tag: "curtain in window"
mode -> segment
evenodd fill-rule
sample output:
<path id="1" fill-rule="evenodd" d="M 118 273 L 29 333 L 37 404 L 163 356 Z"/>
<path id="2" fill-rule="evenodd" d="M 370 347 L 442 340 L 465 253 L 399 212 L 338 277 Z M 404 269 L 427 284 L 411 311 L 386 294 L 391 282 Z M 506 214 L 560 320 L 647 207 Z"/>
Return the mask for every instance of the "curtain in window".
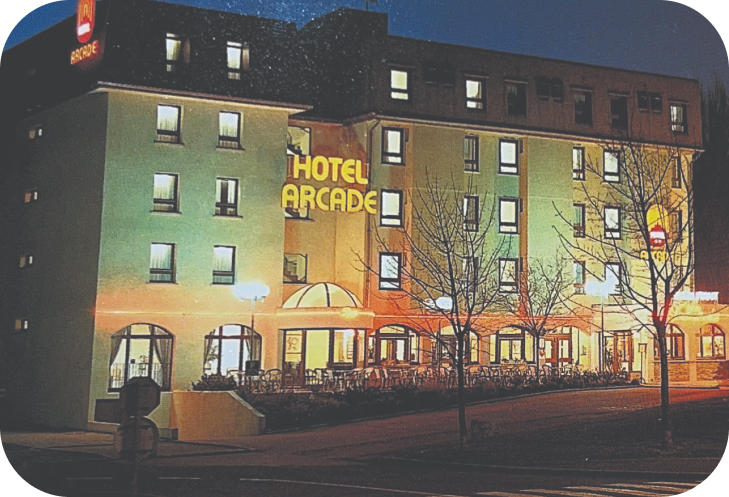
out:
<path id="1" fill-rule="evenodd" d="M 204 365 L 211 362 L 211 373 L 217 373 L 217 354 L 216 345 L 218 341 L 214 332 L 209 335 L 205 337 L 204 360 Z"/>
<path id="2" fill-rule="evenodd" d="M 110 368 L 113 365 L 116 358 L 123 342 L 123 336 L 126 331 L 126 329 L 121 332 L 116 334 L 111 337 L 111 350 L 109 364 Z"/>
<path id="3" fill-rule="evenodd" d="M 158 130 L 176 133 L 178 132 L 179 116 L 179 107 L 160 105 L 158 108 Z"/>
<path id="4" fill-rule="evenodd" d="M 682 124 L 683 122 L 683 107 L 673 105 L 675 106 L 671 106 L 671 119 L 672 123 L 677 124 Z"/>
<path id="5" fill-rule="evenodd" d="M 216 271 L 227 272 L 232 271 L 233 261 L 233 255 L 234 249 L 231 247 L 216 246 L 214 249 L 214 253 L 213 270 Z"/>
<path id="6" fill-rule="evenodd" d="M 161 387 L 170 387 L 170 370 L 171 362 L 172 342 L 172 338 L 165 338 L 161 339 L 157 338 L 153 338 L 153 343 L 155 352 L 159 360 L 162 374 L 162 381 L 160 384 Z"/>
<path id="7" fill-rule="evenodd" d="M 150 269 L 171 269 L 172 265 L 172 246 L 168 244 L 152 244 L 151 248 Z"/>
<path id="8" fill-rule="evenodd" d="M 168 37 L 166 41 L 166 45 L 167 61 L 176 61 L 180 60 L 181 54 L 181 48 L 182 44 L 180 38 Z"/>
<path id="9" fill-rule="evenodd" d="M 154 199 L 174 200 L 176 189 L 176 178 L 174 175 L 162 174 L 154 174 Z"/>
<path id="10" fill-rule="evenodd" d="M 237 141 L 239 133 L 239 121 L 240 115 L 236 113 L 221 112 L 219 122 L 219 133 L 221 137 L 232 139 Z"/>

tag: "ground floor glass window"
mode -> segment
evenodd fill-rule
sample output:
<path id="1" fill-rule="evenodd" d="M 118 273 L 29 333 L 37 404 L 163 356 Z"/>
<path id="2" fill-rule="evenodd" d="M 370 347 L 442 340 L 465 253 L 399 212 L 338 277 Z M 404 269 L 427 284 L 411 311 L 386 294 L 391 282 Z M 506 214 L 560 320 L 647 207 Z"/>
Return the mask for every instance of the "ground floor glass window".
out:
<path id="1" fill-rule="evenodd" d="M 164 390 L 170 390 L 173 343 L 173 335 L 160 327 L 150 324 L 133 324 L 114 334 L 111 339 L 109 390 L 118 390 L 131 379 L 137 377 L 148 377 L 152 379 Z"/>
<path id="2" fill-rule="evenodd" d="M 215 374 L 226 375 L 233 371 L 246 371 L 249 367 L 256 370 L 260 369 L 261 353 L 261 336 L 247 326 L 236 324 L 229 324 L 217 328 L 205 337 L 204 374 Z"/>

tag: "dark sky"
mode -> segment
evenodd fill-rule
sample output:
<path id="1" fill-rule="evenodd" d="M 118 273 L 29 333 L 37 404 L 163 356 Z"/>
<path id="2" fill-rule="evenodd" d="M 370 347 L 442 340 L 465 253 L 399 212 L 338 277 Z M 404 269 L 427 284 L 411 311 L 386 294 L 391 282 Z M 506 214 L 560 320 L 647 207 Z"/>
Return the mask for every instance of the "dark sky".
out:
<path id="1" fill-rule="evenodd" d="M 717 28 L 729 39 L 729 27 L 721 8 L 723 2 L 708 0 L 681 0 L 705 13 L 716 26 L 687 5 L 660 0 L 380 0 L 370 9 L 389 13 L 390 34 L 506 51 L 700 79 L 706 84 L 717 74 L 729 85 L 729 68 L 726 49 Z M 296 22 L 299 26 L 340 6 L 364 9 L 365 0 L 168 0 L 168 2 L 243 13 Z M 45 0 L 25 0 L 21 2 L 4 1 L 0 11 L 0 41 L 17 22 L 9 36 L 6 48 L 75 13 L 76 0 L 59 1 L 41 7 L 20 21 L 20 17 L 34 5 L 42 4 Z"/>

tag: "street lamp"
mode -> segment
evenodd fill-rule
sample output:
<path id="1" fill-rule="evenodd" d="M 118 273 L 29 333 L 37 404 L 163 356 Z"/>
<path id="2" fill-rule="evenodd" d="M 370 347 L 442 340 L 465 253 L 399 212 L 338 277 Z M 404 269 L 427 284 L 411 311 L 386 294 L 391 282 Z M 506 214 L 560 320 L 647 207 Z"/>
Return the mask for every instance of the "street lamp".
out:
<path id="1" fill-rule="evenodd" d="M 604 369 L 604 359 L 603 355 L 604 339 L 604 301 L 614 290 L 616 284 L 608 279 L 604 281 L 595 281 L 587 282 L 585 286 L 585 291 L 588 296 L 599 296 L 601 305 L 601 326 L 599 339 L 598 354 L 599 369 L 602 373 Z"/>
<path id="2" fill-rule="evenodd" d="M 233 293 L 239 300 L 251 302 L 251 330 L 255 330 L 254 326 L 255 312 L 255 306 L 256 302 L 264 300 L 270 293 L 270 288 L 265 284 L 258 282 L 251 282 L 249 283 L 236 284 L 232 289 Z"/>

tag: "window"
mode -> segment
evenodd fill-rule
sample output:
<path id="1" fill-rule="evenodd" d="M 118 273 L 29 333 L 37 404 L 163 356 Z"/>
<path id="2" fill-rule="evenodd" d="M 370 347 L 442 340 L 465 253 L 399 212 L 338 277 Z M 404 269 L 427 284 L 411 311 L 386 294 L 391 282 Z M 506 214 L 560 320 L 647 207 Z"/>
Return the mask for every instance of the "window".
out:
<path id="1" fill-rule="evenodd" d="M 166 50 L 167 72 L 178 72 L 182 66 L 183 63 L 189 63 L 189 42 L 178 35 L 168 33 L 166 36 Z"/>
<path id="2" fill-rule="evenodd" d="M 611 289 L 609 293 L 611 295 L 616 295 L 621 293 L 622 273 L 621 264 L 616 262 L 605 263 L 604 276 L 604 284 Z"/>
<path id="3" fill-rule="evenodd" d="M 516 82 L 507 82 L 505 85 L 505 89 L 507 104 L 507 113 L 511 116 L 521 116 L 526 117 L 527 112 L 526 103 L 526 83 Z"/>
<path id="4" fill-rule="evenodd" d="M 660 93 L 650 93 L 650 103 L 651 111 L 655 113 L 662 113 L 662 97 Z"/>
<path id="5" fill-rule="evenodd" d="M 111 342 L 109 390 L 118 390 L 130 380 L 136 377 L 147 377 L 153 380 L 164 390 L 169 391 L 171 386 L 171 374 L 173 343 L 173 336 L 167 331 L 156 325 L 140 323 L 131 325 L 112 335 Z"/>
<path id="6" fill-rule="evenodd" d="M 307 255 L 301 254 L 284 254 L 283 278 L 283 282 L 289 284 L 299 284 L 306 283 L 307 279 L 307 273 L 308 259 Z"/>
<path id="7" fill-rule="evenodd" d="M 535 88 L 537 97 L 541 100 L 549 100 L 550 96 L 550 82 L 549 78 L 543 77 L 536 77 L 535 80 Z"/>
<path id="8" fill-rule="evenodd" d="M 524 360 L 529 362 L 533 361 L 535 350 L 534 346 L 535 342 L 531 334 L 521 329 L 514 327 L 507 327 L 499 330 L 496 335 L 496 352 L 494 355 L 494 362 L 499 363 L 506 361 Z"/>
<path id="9" fill-rule="evenodd" d="M 721 328 L 713 323 L 700 327 L 700 349 L 698 357 L 709 359 L 725 359 L 725 334 Z"/>
<path id="10" fill-rule="evenodd" d="M 463 206 L 464 228 L 466 231 L 475 232 L 479 230 L 479 197 L 471 195 L 464 196 Z"/>
<path id="11" fill-rule="evenodd" d="M 43 137 L 43 126 L 39 125 L 36 126 L 34 126 L 29 129 L 29 139 L 32 140 Z"/>
<path id="12" fill-rule="evenodd" d="M 14 328 L 16 332 L 28 331 L 29 327 L 29 320 L 25 318 L 18 318 L 15 320 L 15 324 Z"/>
<path id="13" fill-rule="evenodd" d="M 166 243 L 151 243 L 150 268 L 150 283 L 175 283 L 175 245 Z"/>
<path id="14" fill-rule="evenodd" d="M 683 240 L 683 227 L 684 229 L 682 211 L 678 209 L 670 214 L 670 228 L 669 235 L 674 243 L 681 243 Z"/>
<path id="15" fill-rule="evenodd" d="M 22 269 L 32 267 L 34 263 L 34 256 L 31 254 L 25 254 L 20 256 L 19 261 L 18 267 Z"/>
<path id="16" fill-rule="evenodd" d="M 574 147 L 572 156 L 573 162 L 573 180 L 585 180 L 585 151 L 583 147 Z"/>
<path id="17" fill-rule="evenodd" d="M 181 108 L 178 106 L 158 105 L 157 110 L 157 142 L 174 143 L 180 143 L 180 126 Z"/>
<path id="18" fill-rule="evenodd" d="M 575 124 L 593 125 L 592 107 L 592 92 L 586 91 L 575 91 L 573 97 L 574 97 L 575 115 Z"/>
<path id="19" fill-rule="evenodd" d="M 518 277 L 519 259 L 499 259 L 499 291 L 507 293 L 515 293 L 517 290 Z"/>
<path id="20" fill-rule="evenodd" d="M 249 44 L 229 41 L 227 44 L 227 61 L 228 79 L 241 80 L 241 70 L 248 70 L 250 66 L 250 53 Z"/>
<path id="21" fill-rule="evenodd" d="M 410 76 L 408 71 L 403 69 L 390 69 L 390 78 L 391 98 L 397 100 L 410 100 Z"/>
<path id="22" fill-rule="evenodd" d="M 671 104 L 670 108 L 671 126 L 671 130 L 678 133 L 687 133 L 687 127 L 686 104 Z"/>
<path id="23" fill-rule="evenodd" d="M 379 288 L 384 290 L 399 289 L 401 285 L 401 254 L 397 253 L 380 253 L 379 261 L 380 265 L 379 280 Z"/>
<path id="24" fill-rule="evenodd" d="M 563 99 L 564 90 L 564 86 L 562 80 L 558 78 L 552 78 L 550 82 L 552 100 L 556 102 L 561 102 Z"/>
<path id="25" fill-rule="evenodd" d="M 205 337 L 205 344 L 203 372 L 207 375 L 213 374 L 226 375 L 231 372 L 244 372 L 250 368 L 256 372 L 260 369 L 262 342 L 260 335 L 247 326 L 236 324 L 229 324 L 217 328 Z M 234 375 L 238 381 L 242 379 L 241 375 Z"/>
<path id="26" fill-rule="evenodd" d="M 284 211 L 284 215 L 286 219 L 302 219 L 307 220 L 311 219 L 308 206 L 307 207 L 297 208 L 290 207 L 286 207 Z"/>
<path id="27" fill-rule="evenodd" d="M 383 364 L 387 365 L 404 364 L 418 364 L 420 361 L 420 342 L 418 334 L 413 330 L 400 325 L 387 325 L 369 335 L 367 354 L 367 358 L 368 364 Z"/>
<path id="28" fill-rule="evenodd" d="M 645 91 L 638 91 L 637 94 L 637 104 L 640 111 L 646 112 L 650 110 L 655 113 L 659 113 L 662 112 L 662 97 L 660 93 L 649 93 Z"/>
<path id="29" fill-rule="evenodd" d="M 501 139 L 499 147 L 499 173 L 504 174 L 519 174 L 518 162 L 519 142 L 516 140 Z"/>
<path id="30" fill-rule="evenodd" d="M 462 262 L 462 276 L 461 280 L 463 285 L 464 293 L 469 294 L 473 296 L 478 290 L 478 272 L 480 268 L 480 259 L 477 257 L 465 257 Z"/>
<path id="31" fill-rule="evenodd" d="M 479 172 L 479 140 L 477 136 L 464 136 L 464 170 L 468 172 Z"/>
<path id="32" fill-rule="evenodd" d="M 611 96 L 610 102 L 611 114 L 611 125 L 613 128 L 626 129 L 628 125 L 628 115 L 627 96 L 616 96 Z"/>
<path id="33" fill-rule="evenodd" d="M 606 206 L 604 209 L 604 222 L 605 238 L 612 239 L 621 239 L 621 209 L 618 207 L 614 207 Z"/>
<path id="34" fill-rule="evenodd" d="M 428 62 L 423 64 L 423 76 L 426 83 L 447 85 L 452 87 L 455 83 L 455 73 L 454 68 L 450 64 L 437 62 Z"/>
<path id="35" fill-rule="evenodd" d="M 670 360 L 685 360 L 685 336 L 682 330 L 678 326 L 671 324 L 667 324 L 665 332 L 665 339 L 667 358 Z M 657 340 L 654 344 L 654 352 L 656 360 L 660 358 L 660 354 Z M 702 346 L 703 344 L 703 336 L 702 338 Z"/>
<path id="36" fill-rule="evenodd" d="M 162 212 L 179 212 L 178 197 L 178 175 L 174 174 L 155 173 L 154 176 L 153 203 L 153 211 Z"/>
<path id="37" fill-rule="evenodd" d="M 585 294 L 585 287 L 584 289 L 585 282 L 585 261 L 573 261 L 573 274 L 574 294 Z"/>
<path id="38" fill-rule="evenodd" d="M 682 188 L 682 171 L 681 156 L 679 155 L 672 159 L 672 165 L 671 184 L 672 188 Z"/>
<path id="39" fill-rule="evenodd" d="M 519 199 L 505 198 L 499 198 L 499 233 L 513 234 L 518 233 L 518 219 Z"/>
<path id="40" fill-rule="evenodd" d="M 218 147 L 221 148 L 237 149 L 241 148 L 240 140 L 241 130 L 241 114 L 233 112 L 221 112 L 219 114 L 219 134 Z"/>
<path id="41" fill-rule="evenodd" d="M 404 145 L 404 133 L 403 129 L 395 128 L 383 128 L 382 133 L 382 163 L 387 164 L 400 165 L 404 165 L 404 155 L 403 151 Z"/>
<path id="42" fill-rule="evenodd" d="M 403 224 L 402 218 L 403 196 L 403 192 L 399 190 L 389 190 L 381 189 L 381 195 L 380 218 L 380 226 L 389 227 L 401 227 Z"/>
<path id="43" fill-rule="evenodd" d="M 648 111 L 650 107 L 650 100 L 648 92 L 643 91 L 639 91 L 636 93 L 637 97 L 637 106 L 640 111 Z"/>
<path id="44" fill-rule="evenodd" d="M 486 110 L 485 83 L 484 79 L 466 78 L 465 84 L 466 86 L 466 106 L 468 109 L 481 110 Z"/>
<path id="45" fill-rule="evenodd" d="M 604 181 L 609 182 L 620 182 L 621 156 L 621 152 L 613 150 L 605 150 L 603 156 L 604 161 L 603 176 Z"/>
<path id="46" fill-rule="evenodd" d="M 287 133 L 287 155 L 309 156 L 311 148 L 311 127 L 288 126 Z"/>
<path id="47" fill-rule="evenodd" d="M 535 87 L 537 96 L 539 100 L 547 101 L 551 98 L 556 102 L 561 102 L 563 98 L 563 84 L 561 80 L 557 78 L 537 77 L 535 80 Z"/>
<path id="48" fill-rule="evenodd" d="M 220 216 L 237 216 L 238 186 L 238 180 L 229 178 L 216 178 L 216 192 L 215 215 Z"/>
<path id="49" fill-rule="evenodd" d="M 26 190 L 24 194 L 24 203 L 30 203 L 34 202 L 38 200 L 38 188 L 33 188 Z"/>
<path id="50" fill-rule="evenodd" d="M 573 227 L 574 237 L 580 238 L 585 236 L 585 204 L 576 203 L 572 205 L 574 209 L 574 214 Z"/>
<path id="51" fill-rule="evenodd" d="M 214 246 L 213 269 L 213 284 L 221 284 L 232 285 L 235 281 L 235 247 L 229 246 Z"/>

